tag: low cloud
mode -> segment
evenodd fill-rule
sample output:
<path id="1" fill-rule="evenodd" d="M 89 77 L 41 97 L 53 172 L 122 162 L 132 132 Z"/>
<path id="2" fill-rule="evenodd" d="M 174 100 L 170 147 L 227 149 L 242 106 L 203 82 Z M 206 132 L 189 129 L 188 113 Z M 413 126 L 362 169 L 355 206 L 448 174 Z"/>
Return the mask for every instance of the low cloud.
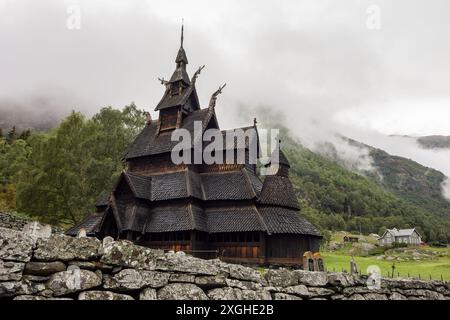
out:
<path id="1" fill-rule="evenodd" d="M 67 97 L 62 95 L 58 96 L 36 95 L 21 97 L 17 97 L 13 99 L 0 99 L 0 128 L 4 131 L 11 129 L 14 125 L 18 131 L 29 129 L 31 129 L 39 131 L 51 129 L 63 118 L 70 113 L 71 110 L 78 110 L 77 105 L 71 105 L 67 103 Z"/>
<path id="2" fill-rule="evenodd" d="M 354 172 L 365 173 L 369 172 L 373 173 L 377 173 L 373 159 L 370 155 L 370 149 L 362 146 L 357 146 L 337 136 L 335 139 L 330 139 L 329 141 L 315 144 L 311 149 L 336 161 L 346 168 Z"/>
<path id="3" fill-rule="evenodd" d="M 448 179 L 444 181 L 442 185 L 443 194 L 444 198 L 450 201 L 450 178 L 446 178 Z"/>
<path id="4" fill-rule="evenodd" d="M 82 17 L 81 30 L 71 31 L 66 28 L 67 8 L 73 1 L 16 1 L 0 0 L 0 36 L 4 49 L 0 53 L 0 113 L 0 121 L 12 117 L 12 121 L 46 123 L 65 115 L 73 109 L 92 114 L 103 106 L 123 106 L 131 101 L 151 112 L 165 91 L 156 77 L 169 77 L 175 68 L 174 59 L 179 46 L 179 30 L 181 17 L 185 19 L 185 48 L 188 56 L 190 75 L 198 66 L 206 64 L 205 70 L 196 83 L 202 106 L 206 105 L 212 92 L 222 83 L 229 83 L 215 107 L 223 129 L 252 124 L 255 113 L 264 124 L 264 117 L 283 124 L 311 150 L 323 153 L 325 144 L 332 145 L 336 156 L 347 166 L 355 170 L 371 170 L 373 166 L 367 148 L 358 148 L 338 138 L 342 135 L 437 169 L 450 177 L 449 152 L 424 151 L 412 140 L 392 138 L 389 134 L 450 134 L 446 121 L 449 117 L 450 43 L 443 37 L 450 32 L 449 0 L 422 1 L 416 0 L 285 1 L 281 3 L 259 0 L 240 1 L 234 0 L 218 3 L 213 8 L 207 0 L 198 1 L 198 7 L 184 1 L 157 2 L 153 1 L 126 2 L 118 0 L 79 0 Z M 381 30 L 367 29 L 367 7 L 378 4 L 382 15 Z M 45 97 L 46 103 L 36 103 L 36 97 Z M 242 109 L 243 105 L 269 107 Z M 208 7 L 208 14 L 198 8 Z"/>

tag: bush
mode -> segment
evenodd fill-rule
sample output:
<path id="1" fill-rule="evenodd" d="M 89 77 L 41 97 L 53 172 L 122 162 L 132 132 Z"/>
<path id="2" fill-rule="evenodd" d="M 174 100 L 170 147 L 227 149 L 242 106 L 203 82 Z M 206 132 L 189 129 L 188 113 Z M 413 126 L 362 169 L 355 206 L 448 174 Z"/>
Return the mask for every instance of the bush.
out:
<path id="1" fill-rule="evenodd" d="M 368 252 L 369 256 L 381 255 L 385 253 L 387 250 L 399 248 L 404 248 L 408 247 L 408 244 L 404 243 L 399 243 L 395 242 L 390 246 L 379 246 L 373 249 Z"/>
<path id="2" fill-rule="evenodd" d="M 447 244 L 442 242 L 436 241 L 431 241 L 433 242 L 429 242 L 428 244 L 430 247 L 445 248 L 449 245 Z"/>
<path id="3" fill-rule="evenodd" d="M 394 249 L 395 248 L 403 248 L 408 247 L 408 244 L 406 243 L 402 243 L 394 242 L 391 246 L 390 248 Z"/>
<path id="4" fill-rule="evenodd" d="M 368 252 L 368 255 L 371 256 L 381 255 L 385 253 L 385 251 L 386 251 L 391 248 L 386 246 L 384 247 L 376 247 Z"/>

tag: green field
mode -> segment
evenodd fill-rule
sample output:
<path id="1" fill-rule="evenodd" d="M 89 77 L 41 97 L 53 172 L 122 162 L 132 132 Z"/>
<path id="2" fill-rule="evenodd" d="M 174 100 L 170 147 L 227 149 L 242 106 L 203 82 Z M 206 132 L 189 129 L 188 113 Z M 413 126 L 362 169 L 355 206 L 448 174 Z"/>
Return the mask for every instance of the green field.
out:
<path id="1" fill-rule="evenodd" d="M 419 261 L 395 261 L 395 267 L 394 276 L 406 277 L 417 278 L 428 280 L 431 278 L 435 280 L 441 280 L 441 276 L 446 281 L 450 281 L 450 256 L 448 253 L 447 256 L 439 257 L 433 260 Z M 324 258 L 327 271 L 340 271 L 345 270 L 349 271 L 351 257 L 349 254 L 342 252 L 321 252 Z M 391 261 L 377 260 L 375 256 L 360 257 L 356 256 L 354 258 L 360 271 L 364 274 L 366 274 L 367 267 L 374 265 L 378 266 L 381 270 L 383 276 L 391 275 L 393 262 Z M 443 249 L 429 248 L 423 248 L 422 250 L 440 251 L 450 253 L 450 249 L 448 248 Z"/>

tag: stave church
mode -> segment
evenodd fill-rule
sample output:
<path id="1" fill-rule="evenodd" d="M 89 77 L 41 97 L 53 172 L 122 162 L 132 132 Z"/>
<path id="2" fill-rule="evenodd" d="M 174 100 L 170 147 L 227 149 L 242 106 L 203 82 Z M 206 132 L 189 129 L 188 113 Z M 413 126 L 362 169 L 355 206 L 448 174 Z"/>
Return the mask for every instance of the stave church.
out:
<path id="1" fill-rule="evenodd" d="M 192 141 L 209 129 L 220 129 L 215 110 L 217 97 L 221 93 L 223 86 L 213 94 L 208 105 L 202 109 L 196 90 L 196 82 L 202 67 L 190 78 L 187 72 L 188 59 L 183 46 L 183 31 L 182 27 L 181 44 L 175 60 L 176 66 L 170 80 L 160 79 L 166 89 L 155 109 L 159 114 L 157 119 L 152 119 L 148 114 L 145 127 L 128 149 L 123 159 L 128 167 L 121 175 L 112 190 L 103 194 L 97 201 L 95 212 L 67 231 L 68 235 L 76 236 L 82 229 L 90 236 L 101 238 L 110 236 L 116 239 L 126 239 L 143 246 L 173 251 L 181 251 L 203 258 L 219 258 L 228 262 L 261 265 L 300 266 L 305 251 L 318 252 L 321 236 L 318 230 L 301 215 L 298 200 L 289 177 L 289 161 L 279 147 L 275 148 L 276 155 L 265 166 L 271 166 L 276 159 L 276 171 L 262 179 L 258 172 L 256 161 L 250 161 L 255 156 L 250 149 L 250 143 L 225 145 L 219 152 L 244 153 L 245 162 L 225 163 L 173 163 L 171 153 L 176 143 L 170 139 L 174 130 L 183 129 L 192 134 Z M 259 146 L 257 123 L 255 122 L 242 130 L 253 130 Z M 195 132 L 195 123 L 200 124 L 200 132 Z M 260 155 L 259 148 L 256 157 Z"/>

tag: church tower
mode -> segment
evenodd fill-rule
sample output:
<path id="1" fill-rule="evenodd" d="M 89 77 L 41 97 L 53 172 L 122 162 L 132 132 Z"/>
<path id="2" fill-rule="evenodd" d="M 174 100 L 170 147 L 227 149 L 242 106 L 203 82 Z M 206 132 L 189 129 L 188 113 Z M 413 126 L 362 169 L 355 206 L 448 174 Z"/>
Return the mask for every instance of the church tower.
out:
<path id="1" fill-rule="evenodd" d="M 184 26 L 182 26 L 181 35 L 181 42 L 179 50 L 175 60 L 176 67 L 169 81 L 162 79 L 160 79 L 166 88 L 165 93 L 155 109 L 155 111 L 159 111 L 158 129 L 158 133 L 168 130 L 172 130 L 180 127 L 184 118 L 192 112 L 200 109 L 200 105 L 195 86 L 196 79 L 202 69 L 201 67 L 194 75 L 192 79 L 189 78 L 186 68 L 187 68 L 188 62 L 187 56 L 183 46 L 184 40 Z"/>
<path id="2" fill-rule="evenodd" d="M 318 230 L 299 213 L 298 201 L 289 177 L 289 162 L 284 154 L 277 148 L 274 155 L 279 155 L 277 172 L 262 181 L 257 172 L 254 158 L 259 156 L 259 139 L 255 120 L 252 126 L 225 131 L 220 131 L 215 111 L 217 99 L 225 84 L 213 93 L 207 107 L 201 108 L 196 89 L 196 81 L 203 67 L 198 68 L 190 79 L 187 70 L 188 60 L 184 47 L 184 27 L 181 29 L 181 43 L 175 61 L 175 70 L 169 80 L 159 79 L 165 88 L 163 97 L 154 109 L 160 113 L 156 120 L 148 116 L 145 127 L 127 149 L 123 158 L 128 168 L 122 173 L 113 189 L 97 202 L 97 211 L 66 232 L 74 236 L 82 227 L 89 235 L 100 237 L 111 236 L 117 239 L 126 239 L 147 247 L 184 252 L 204 258 L 219 258 L 225 261 L 263 265 L 301 265 L 304 251 L 317 251 L 321 236 Z M 219 162 L 208 163 L 204 161 L 189 163 L 175 163 L 170 156 L 179 141 L 171 141 L 175 129 L 185 129 L 193 140 L 188 142 L 182 153 L 192 152 L 198 139 L 202 139 L 203 150 L 210 146 L 203 140 L 206 129 L 217 129 L 216 135 L 225 138 L 229 132 L 256 133 L 242 143 L 226 143 L 214 149 L 215 153 L 243 155 L 243 161 Z"/>

